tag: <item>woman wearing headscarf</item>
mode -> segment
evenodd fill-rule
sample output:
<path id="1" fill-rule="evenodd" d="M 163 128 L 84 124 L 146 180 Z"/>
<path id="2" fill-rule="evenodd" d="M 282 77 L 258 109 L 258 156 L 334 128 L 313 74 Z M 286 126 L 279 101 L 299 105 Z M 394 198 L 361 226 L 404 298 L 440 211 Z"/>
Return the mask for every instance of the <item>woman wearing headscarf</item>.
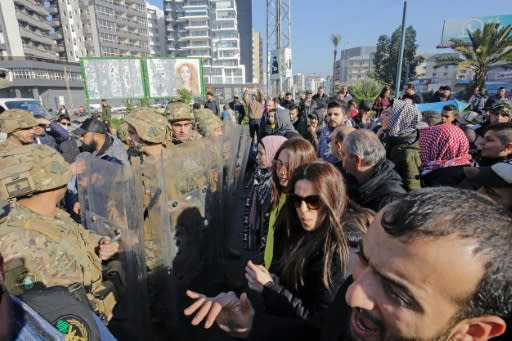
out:
<path id="1" fill-rule="evenodd" d="M 422 162 L 421 179 L 423 187 L 448 185 L 449 186 L 457 186 L 463 179 L 463 172 L 460 172 L 461 168 L 466 166 L 470 166 L 474 163 L 470 154 L 469 142 L 463 131 L 455 125 L 449 124 L 441 124 L 425 128 L 420 130 L 420 136 L 419 140 L 420 150 L 420 157 Z"/>
<path id="2" fill-rule="evenodd" d="M 421 120 L 421 114 L 418 110 L 415 105 L 403 100 L 394 100 L 392 105 L 383 110 L 381 114 L 383 137 L 383 142 L 385 146 L 387 158 L 395 164 L 395 169 L 402 179 L 406 190 L 410 191 L 421 187 L 419 178 L 421 165 L 419 141 L 419 134 L 416 126 Z"/>
<path id="3" fill-rule="evenodd" d="M 257 168 L 253 175 L 252 184 L 252 188 L 249 195 L 250 200 L 249 223 L 249 234 L 248 247 L 251 249 L 256 248 L 263 250 L 268 230 L 269 218 L 272 202 L 274 201 L 272 189 L 272 162 L 277 151 L 286 140 L 285 137 L 274 135 L 264 137 L 260 140 L 257 146 L 257 151 L 256 158 Z"/>

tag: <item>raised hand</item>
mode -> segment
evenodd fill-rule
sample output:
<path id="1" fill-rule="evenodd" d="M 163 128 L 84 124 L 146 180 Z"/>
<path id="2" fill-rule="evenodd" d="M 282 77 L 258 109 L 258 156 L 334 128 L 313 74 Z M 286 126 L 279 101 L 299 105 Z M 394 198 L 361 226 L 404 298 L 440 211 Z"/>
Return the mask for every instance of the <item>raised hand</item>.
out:
<path id="1" fill-rule="evenodd" d="M 224 331 L 234 337 L 247 337 L 251 329 L 254 316 L 254 310 L 245 292 L 239 298 L 232 292 L 222 293 L 214 297 L 208 297 L 202 294 L 193 291 L 187 290 L 186 295 L 196 301 L 183 311 L 186 316 L 194 315 L 191 324 L 197 326 L 205 319 L 204 327 L 207 329 L 211 327 L 214 322 Z"/>

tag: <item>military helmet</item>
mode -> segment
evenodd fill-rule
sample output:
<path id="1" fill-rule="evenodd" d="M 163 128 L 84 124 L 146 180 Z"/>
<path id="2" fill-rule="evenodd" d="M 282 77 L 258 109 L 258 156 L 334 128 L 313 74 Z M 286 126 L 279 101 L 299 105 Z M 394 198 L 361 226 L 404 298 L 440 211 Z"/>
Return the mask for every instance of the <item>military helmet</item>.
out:
<path id="1" fill-rule="evenodd" d="M 30 144 L 8 151 L 0 152 L 0 197 L 5 200 L 25 196 L 58 188 L 67 185 L 71 178 L 71 173 L 69 165 L 64 159 L 61 154 L 51 147 L 44 145 Z"/>
<path id="2" fill-rule="evenodd" d="M 132 126 L 136 131 L 140 139 L 149 143 L 163 143 L 166 139 L 168 128 L 168 121 L 154 109 L 150 108 L 141 108 L 136 110 L 131 114 L 125 118 L 125 122 Z"/>
<path id="3" fill-rule="evenodd" d="M 118 126 L 116 130 L 116 134 L 119 140 L 126 143 L 127 142 L 127 138 L 129 134 L 128 127 L 128 123 L 124 122 L 121 122 L 119 126 Z"/>
<path id="4" fill-rule="evenodd" d="M 209 109 L 201 109 L 195 114 L 196 118 L 197 128 L 200 134 L 204 136 L 209 136 L 216 130 L 222 127 L 222 123 L 221 119 L 217 116 Z"/>
<path id="5" fill-rule="evenodd" d="M 32 113 L 28 111 L 19 109 L 9 109 L 0 114 L 0 128 L 2 133 L 8 134 L 13 132 L 19 129 L 27 129 L 32 128 L 38 125 L 38 124 Z"/>
<path id="6" fill-rule="evenodd" d="M 194 117 L 191 109 L 190 106 L 182 102 L 173 102 L 168 104 L 166 111 L 167 120 L 172 123 L 173 122 L 185 120 L 194 120 Z"/>

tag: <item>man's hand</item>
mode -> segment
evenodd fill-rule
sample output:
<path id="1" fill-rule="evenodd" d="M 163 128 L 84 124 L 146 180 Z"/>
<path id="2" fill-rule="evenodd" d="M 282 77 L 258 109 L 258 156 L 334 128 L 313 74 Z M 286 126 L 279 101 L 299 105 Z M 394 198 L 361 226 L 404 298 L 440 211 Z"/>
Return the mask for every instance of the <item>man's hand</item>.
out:
<path id="1" fill-rule="evenodd" d="M 234 337 L 244 338 L 248 336 L 252 327 L 254 315 L 254 310 L 245 292 L 238 299 L 234 292 L 222 293 L 212 298 L 193 291 L 187 290 L 186 295 L 196 301 L 184 310 L 184 315 L 189 316 L 195 314 L 191 324 L 197 326 L 205 319 L 204 327 L 207 329 L 211 327 L 214 322 L 224 331 Z"/>
<path id="2" fill-rule="evenodd" d="M 99 245 L 98 254 L 101 260 L 106 260 L 110 259 L 113 255 L 117 253 L 119 246 L 118 242 L 117 241 L 113 242 L 111 241 L 110 237 L 103 237 L 100 241 Z"/>
<path id="3" fill-rule="evenodd" d="M 246 271 L 245 277 L 248 281 L 249 288 L 261 293 L 263 290 L 263 286 L 268 283 L 273 281 L 272 277 L 268 270 L 264 266 L 255 264 L 249 260 L 245 269 Z"/>

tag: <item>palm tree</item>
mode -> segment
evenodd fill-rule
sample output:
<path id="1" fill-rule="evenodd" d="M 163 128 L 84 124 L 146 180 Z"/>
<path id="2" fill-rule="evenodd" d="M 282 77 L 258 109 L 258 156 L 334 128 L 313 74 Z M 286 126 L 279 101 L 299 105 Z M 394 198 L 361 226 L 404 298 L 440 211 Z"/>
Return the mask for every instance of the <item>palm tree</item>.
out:
<path id="1" fill-rule="evenodd" d="M 333 69 L 333 81 L 334 83 L 335 76 L 335 66 L 337 55 L 337 51 L 342 39 L 341 35 L 338 33 L 336 34 L 332 34 L 331 37 L 331 42 L 332 42 L 334 46 L 334 50 Z M 333 83 L 333 86 L 334 88 L 334 84 Z"/>
<path id="2" fill-rule="evenodd" d="M 460 53 L 460 57 L 447 56 L 438 58 L 436 62 L 436 66 L 445 65 L 448 63 L 454 63 L 458 64 L 459 68 L 468 68 L 474 71 L 473 87 L 483 87 L 490 67 L 499 63 L 507 63 L 512 62 L 512 25 L 502 26 L 498 23 L 485 23 L 483 27 L 472 32 L 467 30 L 471 45 L 459 39 L 452 39 L 453 45 L 452 49 Z"/>

